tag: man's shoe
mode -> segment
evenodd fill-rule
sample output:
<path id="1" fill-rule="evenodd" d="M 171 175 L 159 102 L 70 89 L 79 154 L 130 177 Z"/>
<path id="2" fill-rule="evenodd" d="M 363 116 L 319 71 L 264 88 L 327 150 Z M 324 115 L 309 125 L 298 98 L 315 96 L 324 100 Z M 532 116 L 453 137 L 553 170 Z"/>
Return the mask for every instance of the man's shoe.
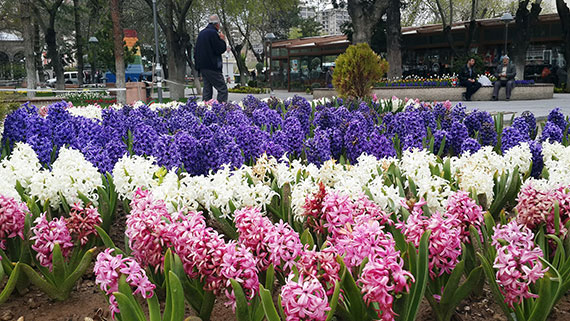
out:
<path id="1" fill-rule="evenodd" d="M 506 101 L 510 101 L 510 97 L 506 97 Z"/>
<path id="2" fill-rule="evenodd" d="M 492 101 L 498 101 L 498 98 L 493 96 L 492 99 Z"/>
<path id="3" fill-rule="evenodd" d="M 462 100 L 467 100 L 466 95 L 466 93 L 462 93 Z"/>

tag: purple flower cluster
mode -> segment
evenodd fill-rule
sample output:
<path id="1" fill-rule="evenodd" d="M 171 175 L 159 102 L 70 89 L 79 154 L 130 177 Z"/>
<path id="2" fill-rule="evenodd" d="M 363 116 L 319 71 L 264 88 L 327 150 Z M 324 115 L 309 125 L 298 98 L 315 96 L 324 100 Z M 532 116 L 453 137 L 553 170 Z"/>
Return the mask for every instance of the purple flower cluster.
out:
<path id="1" fill-rule="evenodd" d="M 430 104 L 416 102 L 401 112 L 385 114 L 380 103 L 338 99 L 324 103 L 316 102 L 312 104 L 302 97 L 295 96 L 282 102 L 276 99 L 263 101 L 248 95 L 239 105 L 214 103 L 210 106 L 198 105 L 194 99 L 177 108 L 165 108 L 154 110 L 147 106 L 103 109 L 101 121 L 70 115 L 65 102 L 56 103 L 42 109 L 26 104 L 6 118 L 2 143 L 26 142 L 31 145 L 44 165 L 49 167 L 60 147 L 66 145 L 79 150 L 102 172 L 111 172 L 116 162 L 126 153 L 154 157 L 159 165 L 169 169 L 180 168 L 195 176 L 218 170 L 226 163 L 236 167 L 254 162 L 256 158 L 264 154 L 277 157 L 301 158 L 318 165 L 330 159 L 345 159 L 354 164 L 362 153 L 379 157 L 394 157 L 404 150 L 414 148 L 428 148 L 433 137 L 433 151 L 438 152 L 445 137 L 444 154 L 458 155 L 464 152 L 476 152 L 482 146 L 496 146 L 500 134 L 500 144 L 503 152 L 523 142 L 533 142 L 537 132 L 536 119 L 529 111 L 514 119 L 513 124 L 497 134 L 493 117 L 487 112 L 475 110 L 469 113 L 461 102 L 453 107 L 449 102 Z M 561 142 L 568 123 L 558 107 L 550 113 L 540 141 Z M 542 169 L 539 145 L 532 144 L 536 174 Z"/>

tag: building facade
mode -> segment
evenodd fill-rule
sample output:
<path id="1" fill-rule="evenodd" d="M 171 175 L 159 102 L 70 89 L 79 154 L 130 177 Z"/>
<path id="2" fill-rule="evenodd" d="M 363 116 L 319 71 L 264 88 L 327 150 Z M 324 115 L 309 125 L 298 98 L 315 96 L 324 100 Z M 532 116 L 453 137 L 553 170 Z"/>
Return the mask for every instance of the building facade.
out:
<path id="1" fill-rule="evenodd" d="M 341 27 L 344 22 L 350 21 L 350 17 L 346 8 L 328 8 L 317 12 L 317 21 L 322 25 L 323 29 L 323 33 L 327 35 L 338 35 L 342 34 Z"/>
<path id="2" fill-rule="evenodd" d="M 336 57 L 344 52 L 350 43 L 345 35 L 337 36 L 326 36 L 277 41 L 272 44 L 271 59 L 271 72 L 274 88 L 287 88 L 292 91 L 306 90 L 307 87 L 313 87 L 319 84 L 323 87 L 327 85 L 324 81 L 325 68 L 334 64 Z M 414 75 L 427 77 L 454 73 L 458 65 L 465 62 L 453 61 L 453 55 L 440 23 L 439 24 L 402 28 L 402 64 L 404 76 Z M 531 79 L 540 82 L 553 82 L 560 86 L 560 79 L 565 79 L 566 65 L 560 20 L 557 14 L 539 15 L 538 23 L 532 27 L 530 43 L 526 56 L 525 73 L 516 78 Z M 505 36 L 505 24 L 498 18 L 477 20 L 477 27 L 468 53 L 480 55 L 484 65 L 484 71 L 493 71 L 500 62 L 500 57 L 504 54 Z M 452 28 L 453 45 L 461 50 L 464 46 L 468 36 L 468 22 L 456 22 Z M 516 32 L 512 23 L 509 27 L 509 34 Z M 511 35 L 507 40 L 509 49 L 513 40 Z M 312 68 L 318 64 L 314 58 L 319 58 L 319 68 Z M 550 76 L 545 80 L 545 73 Z"/>

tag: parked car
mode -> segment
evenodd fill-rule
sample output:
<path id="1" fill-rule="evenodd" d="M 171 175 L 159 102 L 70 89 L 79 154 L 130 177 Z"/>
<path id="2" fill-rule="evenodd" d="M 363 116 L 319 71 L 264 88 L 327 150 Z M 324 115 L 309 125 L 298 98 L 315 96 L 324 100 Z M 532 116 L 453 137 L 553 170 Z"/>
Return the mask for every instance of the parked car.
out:
<path id="1" fill-rule="evenodd" d="M 70 72 L 64 72 L 64 83 L 67 84 L 78 84 L 78 72 L 76 71 L 72 71 Z M 56 83 L 56 78 L 50 78 L 52 79 L 48 79 L 46 83 L 47 83 L 48 86 L 54 87 Z"/>

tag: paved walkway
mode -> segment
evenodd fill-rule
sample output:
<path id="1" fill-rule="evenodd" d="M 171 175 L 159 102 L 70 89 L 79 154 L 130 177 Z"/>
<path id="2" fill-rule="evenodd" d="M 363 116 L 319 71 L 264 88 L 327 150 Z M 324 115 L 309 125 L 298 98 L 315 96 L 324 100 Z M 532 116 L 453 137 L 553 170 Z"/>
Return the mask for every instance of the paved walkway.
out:
<path id="1" fill-rule="evenodd" d="M 491 112 L 513 112 L 519 115 L 525 111 L 530 111 L 537 117 L 546 117 L 551 110 L 557 107 L 561 108 L 563 114 L 568 115 L 570 114 L 570 94 L 554 94 L 553 99 L 537 100 L 524 100 L 502 101 L 474 101 L 462 102 L 469 109 L 476 109 Z M 452 102 L 455 104 L 458 102 Z"/>
<path id="2" fill-rule="evenodd" d="M 524 100 L 502 101 L 477 101 L 461 102 L 470 110 L 474 109 L 492 112 L 513 112 L 518 115 L 525 111 L 531 111 L 537 117 L 546 117 L 553 108 L 560 107 L 565 115 L 570 115 L 570 94 L 554 94 L 553 99 L 537 100 Z M 272 96 L 276 97 L 280 99 L 285 99 L 294 95 L 299 95 L 307 99 L 311 100 L 312 96 L 305 93 L 297 92 L 289 92 L 285 90 L 275 90 L 269 94 L 254 94 L 259 98 L 264 98 Z M 229 100 L 234 101 L 240 101 L 248 94 L 243 94 L 229 93 Z M 188 97 L 194 95 L 188 88 L 185 95 Z M 455 105 L 459 102 L 451 102 Z M 214 97 L 216 97 L 216 93 L 214 90 Z M 167 92 L 165 96 L 169 97 Z"/>

